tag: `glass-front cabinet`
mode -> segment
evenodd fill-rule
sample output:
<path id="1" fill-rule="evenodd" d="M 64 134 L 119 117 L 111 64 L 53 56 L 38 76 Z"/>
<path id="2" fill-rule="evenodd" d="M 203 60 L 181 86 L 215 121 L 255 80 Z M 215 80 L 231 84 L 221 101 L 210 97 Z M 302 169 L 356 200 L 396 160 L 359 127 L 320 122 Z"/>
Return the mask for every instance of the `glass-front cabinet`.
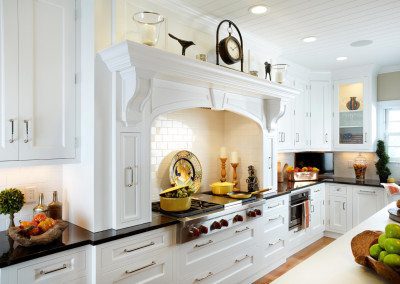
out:
<path id="1" fill-rule="evenodd" d="M 360 78 L 358 79 L 335 81 L 334 88 L 334 150 L 346 150 L 350 151 L 359 150 L 371 150 L 372 146 L 372 133 L 371 122 L 374 118 L 371 110 L 374 105 L 371 99 L 371 93 L 370 89 L 369 78 Z"/>

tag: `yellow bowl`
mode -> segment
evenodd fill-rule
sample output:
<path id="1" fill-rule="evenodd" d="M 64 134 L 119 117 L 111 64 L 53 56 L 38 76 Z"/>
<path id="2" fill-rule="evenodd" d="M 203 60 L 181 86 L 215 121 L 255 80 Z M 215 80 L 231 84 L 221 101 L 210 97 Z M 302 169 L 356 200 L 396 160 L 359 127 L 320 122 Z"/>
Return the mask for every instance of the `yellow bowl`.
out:
<path id="1" fill-rule="evenodd" d="M 191 197 L 179 198 L 169 198 L 161 196 L 160 197 L 160 208 L 165 211 L 171 211 L 173 212 L 184 211 L 188 210 L 191 206 Z"/>
<path id="2" fill-rule="evenodd" d="M 228 193 L 233 191 L 234 187 L 235 184 L 230 182 L 216 182 L 210 185 L 213 194 L 220 195 L 225 195 Z"/>

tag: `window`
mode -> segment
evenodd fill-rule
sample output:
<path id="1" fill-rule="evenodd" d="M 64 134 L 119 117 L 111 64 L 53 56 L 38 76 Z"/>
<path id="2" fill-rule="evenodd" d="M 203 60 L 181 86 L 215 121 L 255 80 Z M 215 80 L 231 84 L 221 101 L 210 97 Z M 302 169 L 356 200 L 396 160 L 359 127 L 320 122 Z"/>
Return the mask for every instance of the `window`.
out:
<path id="1" fill-rule="evenodd" d="M 385 109 L 385 132 L 384 136 L 388 153 L 391 162 L 400 162 L 400 106 L 396 106 L 394 107 Z"/>

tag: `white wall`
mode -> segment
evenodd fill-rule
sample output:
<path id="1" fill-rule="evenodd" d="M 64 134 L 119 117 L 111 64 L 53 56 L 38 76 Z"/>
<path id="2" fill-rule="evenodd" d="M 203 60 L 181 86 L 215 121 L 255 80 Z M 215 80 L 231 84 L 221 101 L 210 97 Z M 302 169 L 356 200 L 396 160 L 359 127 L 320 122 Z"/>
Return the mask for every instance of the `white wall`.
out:
<path id="1" fill-rule="evenodd" d="M 63 199 L 62 166 L 60 165 L 54 165 L 50 166 L 44 166 L 22 167 L 0 169 L 0 190 L 8 188 L 17 188 L 21 189 L 29 187 L 35 187 L 35 202 L 27 204 L 25 204 L 21 211 L 15 215 L 15 223 L 18 224 L 19 220 L 30 220 L 32 217 L 32 209 L 38 202 L 39 193 L 44 193 L 44 203 L 47 204 L 52 201 L 52 191 L 58 191 L 58 196 L 60 201 L 65 202 L 67 201 Z M 9 216 L 0 215 L 0 231 L 8 229 L 9 220 Z"/>
<path id="2" fill-rule="evenodd" d="M 220 180 L 220 166 L 219 153 L 221 145 L 227 147 L 228 155 L 227 168 L 227 180 L 232 180 L 232 168 L 230 165 L 230 152 L 237 151 L 239 156 L 239 165 L 237 171 L 241 190 L 247 190 L 247 186 L 245 181 L 248 175 L 247 170 L 247 166 L 251 164 L 255 166 L 256 170 L 261 171 L 262 143 L 262 134 L 261 129 L 257 123 L 243 116 L 227 111 L 215 111 L 207 109 L 196 108 L 174 112 L 157 117 L 152 125 L 151 164 L 152 172 L 151 176 L 152 200 L 158 200 L 158 194 L 163 190 L 171 186 L 169 182 L 169 169 L 172 157 L 177 151 L 184 150 L 188 150 L 194 153 L 201 163 L 203 175 L 201 191 L 210 191 L 209 184 Z M 261 174 L 259 172 L 258 175 L 261 185 L 262 179 Z"/>

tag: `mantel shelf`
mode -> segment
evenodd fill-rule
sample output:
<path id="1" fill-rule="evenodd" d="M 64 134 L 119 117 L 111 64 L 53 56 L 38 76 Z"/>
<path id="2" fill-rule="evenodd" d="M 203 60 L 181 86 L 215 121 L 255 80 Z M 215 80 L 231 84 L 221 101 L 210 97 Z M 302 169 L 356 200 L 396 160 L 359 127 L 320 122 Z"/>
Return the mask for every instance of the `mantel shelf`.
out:
<path id="1" fill-rule="evenodd" d="M 276 83 L 252 76 L 248 74 L 206 62 L 193 59 L 130 41 L 124 41 L 105 50 L 99 53 L 111 72 L 121 72 L 128 68 L 133 67 L 140 73 L 150 73 L 146 75 L 156 79 L 169 80 L 193 85 L 203 87 L 213 88 L 238 94 L 254 96 L 265 99 L 292 99 L 300 92 L 295 89 Z"/>

